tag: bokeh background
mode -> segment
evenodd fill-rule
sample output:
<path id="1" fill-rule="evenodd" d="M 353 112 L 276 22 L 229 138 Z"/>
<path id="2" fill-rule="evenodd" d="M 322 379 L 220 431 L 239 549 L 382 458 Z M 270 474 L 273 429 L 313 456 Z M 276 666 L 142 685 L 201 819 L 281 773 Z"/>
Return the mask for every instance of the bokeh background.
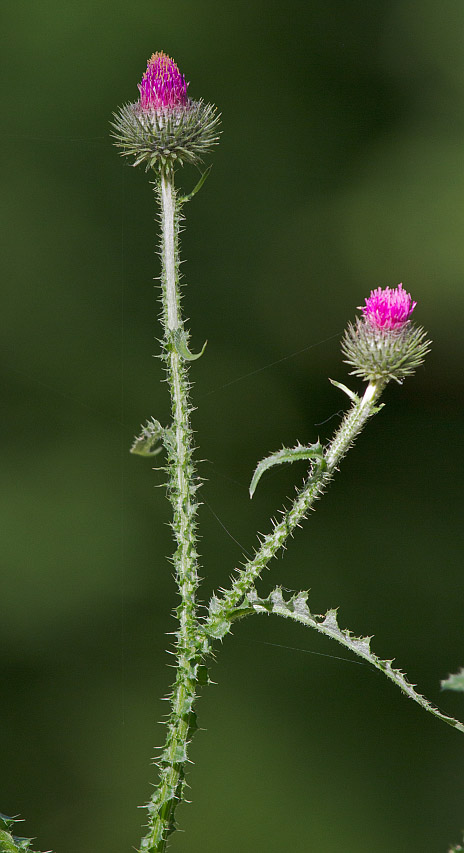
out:
<path id="1" fill-rule="evenodd" d="M 133 436 L 149 415 L 166 422 L 170 409 L 157 353 L 156 234 L 154 200 L 147 175 L 122 161 L 108 139 L 111 111 L 134 98 L 149 54 L 160 48 L 173 55 L 191 82 L 190 94 L 217 103 L 223 114 L 223 135 L 207 185 L 188 207 L 183 244 L 186 307 L 196 348 L 209 339 L 205 356 L 193 366 L 196 429 L 203 486 L 201 515 L 204 598 L 229 575 L 304 474 L 297 466 L 266 475 L 251 505 L 246 492 L 256 461 L 283 444 L 329 438 L 346 400 L 326 379 L 348 380 L 337 340 L 371 288 L 403 281 L 418 302 L 416 314 L 434 341 L 433 351 L 414 379 L 386 391 L 386 406 L 362 436 L 326 497 L 261 584 L 263 594 L 279 581 L 289 589 L 310 588 L 315 613 L 339 604 L 341 625 L 374 636 L 376 653 L 394 658 L 423 692 L 449 712 L 464 717 L 464 697 L 440 692 L 439 680 L 464 663 L 462 550 L 463 232 L 463 4 L 458 0 L 271 1 L 255 0 L 111 0 L 3 0 L 3 115 L 2 149 L 4 290 L 0 315 L 2 352 L 0 708 L 0 811 L 26 817 L 23 833 L 36 836 L 41 850 L 112 853 L 137 847 L 154 770 L 149 761 L 164 732 L 158 724 L 172 673 L 165 647 L 176 600 L 169 561 L 171 542 L 162 473 L 127 453 Z M 423 712 L 376 672 L 343 659 L 350 655 L 319 636 L 275 618 L 254 617 L 238 625 L 224 643 L 197 711 L 202 728 L 192 747 L 192 805 L 183 807 L 172 851 L 375 853 L 444 853 L 464 828 L 464 738 Z M 188 191 L 198 177 L 187 168 L 180 179 Z"/>

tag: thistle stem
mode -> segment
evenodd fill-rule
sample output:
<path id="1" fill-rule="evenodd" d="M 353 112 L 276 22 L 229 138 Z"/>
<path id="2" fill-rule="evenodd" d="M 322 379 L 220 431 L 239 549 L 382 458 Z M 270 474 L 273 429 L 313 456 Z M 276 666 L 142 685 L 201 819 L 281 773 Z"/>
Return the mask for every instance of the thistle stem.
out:
<path id="1" fill-rule="evenodd" d="M 225 591 L 220 599 L 215 599 L 214 606 L 204 624 L 204 634 L 215 637 L 224 630 L 224 621 L 233 618 L 233 611 L 252 587 L 271 560 L 285 544 L 287 540 L 325 490 L 341 460 L 355 440 L 369 418 L 378 410 L 376 404 L 386 384 L 386 380 L 378 380 L 369 383 L 361 400 L 356 400 L 345 416 L 324 454 L 325 469 L 315 466 L 308 476 L 289 509 L 282 511 L 282 520 L 274 523 L 272 531 L 264 537 L 254 555 L 237 574 L 229 590 Z"/>
<path id="2" fill-rule="evenodd" d="M 166 330 L 173 331 L 179 326 L 179 308 L 178 277 L 178 251 L 176 227 L 175 192 L 172 174 L 162 172 L 160 180 L 161 218 L 162 232 L 163 298 L 165 302 L 166 322 Z"/>
<path id="3" fill-rule="evenodd" d="M 325 457 L 327 468 L 330 473 L 337 469 L 338 465 L 361 431 L 367 421 L 377 410 L 376 404 L 386 385 L 386 379 L 371 380 L 367 386 L 364 394 L 360 401 L 356 401 L 343 420 L 332 441 L 325 452 Z"/>
<path id="4" fill-rule="evenodd" d="M 168 731 L 164 747 L 157 762 L 159 769 L 159 783 L 148 805 L 149 821 L 148 832 L 141 844 L 141 850 L 151 853 L 163 853 L 166 848 L 167 838 L 175 829 L 175 808 L 184 799 L 185 783 L 184 767 L 186 762 L 189 739 L 195 728 L 193 706 L 196 696 L 198 654 L 196 637 L 197 627 L 195 597 L 198 584 L 196 538 L 196 517 L 198 505 L 195 496 L 197 486 L 192 458 L 192 433 L 190 422 L 189 384 L 186 364 L 176 348 L 173 333 L 183 327 L 180 305 L 179 280 L 179 251 L 178 242 L 180 207 L 174 186 L 173 171 L 162 171 L 157 189 L 160 207 L 162 320 L 164 330 L 163 351 L 172 403 L 171 439 L 166 442 L 169 476 L 168 491 L 173 513 L 172 525 L 176 546 L 173 560 L 181 601 L 177 611 L 179 622 L 175 645 L 176 665 L 176 677 L 170 697 L 171 709 L 166 723 Z"/>

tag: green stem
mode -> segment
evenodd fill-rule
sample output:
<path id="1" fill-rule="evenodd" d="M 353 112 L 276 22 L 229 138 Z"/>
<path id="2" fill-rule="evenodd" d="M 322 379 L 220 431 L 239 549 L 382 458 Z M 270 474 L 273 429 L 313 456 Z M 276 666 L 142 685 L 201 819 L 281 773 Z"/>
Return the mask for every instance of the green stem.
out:
<path id="1" fill-rule="evenodd" d="M 377 403 L 387 383 L 386 379 L 380 379 L 369 383 L 361 400 L 355 402 L 341 423 L 325 453 L 325 458 L 328 470 L 331 474 L 336 470 L 341 460 L 354 442 L 369 418 L 378 411 Z"/>
<path id="2" fill-rule="evenodd" d="M 195 716 L 192 708 L 195 701 L 199 658 L 196 639 L 197 627 L 195 597 L 199 581 L 197 572 L 198 558 L 196 547 L 196 517 L 198 505 L 195 496 L 197 486 L 192 456 L 192 433 L 190 422 L 189 384 L 186 363 L 175 346 L 175 332 L 183 331 L 179 287 L 179 252 L 178 241 L 180 205 L 176 197 L 173 172 L 164 170 L 157 185 L 161 230 L 161 258 L 162 322 L 164 330 L 163 351 L 172 403 L 171 439 L 167 443 L 169 479 L 168 491 L 173 513 L 172 527 L 176 544 L 173 561 L 181 602 L 177 610 L 179 629 L 176 634 L 176 677 L 170 697 L 171 708 L 167 722 L 167 737 L 161 754 L 157 762 L 159 769 L 159 783 L 147 807 L 149 815 L 148 831 L 141 844 L 141 850 L 151 853 L 164 853 L 168 836 L 175 830 L 175 808 L 185 797 L 185 767 L 189 740 L 195 728 Z"/>
<path id="3" fill-rule="evenodd" d="M 183 645 L 188 644 L 195 617 L 195 598 L 198 585 L 196 539 L 196 517 L 198 506 L 195 496 L 197 486 L 192 458 L 192 431 L 190 423 L 189 381 L 187 364 L 175 345 L 175 331 L 183 329 L 180 304 L 179 279 L 179 205 L 176 199 L 173 173 L 161 173 L 159 192 L 161 212 L 161 225 L 162 291 L 164 338 L 163 345 L 172 405 L 172 431 L 174 439 L 168 453 L 170 475 L 169 492 L 173 510 L 173 527 L 177 548 L 174 557 L 174 564 L 182 602 L 179 609 L 180 629 L 180 640 Z"/>
<path id="4" fill-rule="evenodd" d="M 325 470 L 316 465 L 305 481 L 290 508 L 283 511 L 281 521 L 275 522 L 272 530 L 263 540 L 253 556 L 237 574 L 229 590 L 225 591 L 220 599 L 213 597 L 209 616 L 204 624 L 204 634 L 217 638 L 227 632 L 229 620 L 233 610 L 250 590 L 270 561 L 285 544 L 289 537 L 311 509 L 315 501 L 323 494 L 339 463 L 362 429 L 367 421 L 377 410 L 376 404 L 386 384 L 384 380 L 370 381 L 362 399 L 354 402 L 324 454 Z"/>

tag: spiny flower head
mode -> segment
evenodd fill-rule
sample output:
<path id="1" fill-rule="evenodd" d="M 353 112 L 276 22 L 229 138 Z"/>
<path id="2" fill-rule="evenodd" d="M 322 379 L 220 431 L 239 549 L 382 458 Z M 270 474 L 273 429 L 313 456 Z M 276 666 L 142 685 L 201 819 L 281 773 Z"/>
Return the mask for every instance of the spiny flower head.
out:
<path id="1" fill-rule="evenodd" d="M 411 323 L 410 318 L 416 304 L 400 283 L 396 288 L 379 288 L 373 290 L 361 309 L 363 317 L 357 318 L 355 324 L 349 323 L 342 342 L 342 350 L 346 362 L 354 368 L 351 373 L 370 381 L 395 379 L 399 383 L 406 376 L 411 374 L 421 364 L 430 347 L 425 331 Z"/>
<path id="2" fill-rule="evenodd" d="M 175 62 L 162 51 L 151 55 L 139 86 L 139 100 L 125 105 L 114 114 L 113 137 L 123 156 L 134 156 L 133 166 L 144 163 L 146 169 L 170 170 L 187 162 L 197 165 L 203 161 L 203 157 L 218 141 L 219 116 L 215 107 L 200 100 L 196 101 L 189 99 L 187 93 L 188 83 Z"/>
<path id="3" fill-rule="evenodd" d="M 171 58 L 161 51 L 153 54 L 148 61 L 146 70 L 138 87 L 140 94 L 139 104 L 142 110 L 174 108 L 188 108 L 187 86 L 185 76 L 181 74 L 177 65 Z"/>
<path id="4" fill-rule="evenodd" d="M 417 303 L 412 301 L 411 295 L 404 290 L 401 282 L 396 288 L 392 289 L 388 287 L 383 289 L 379 287 L 375 290 L 371 291 L 370 297 L 365 299 L 365 305 L 361 309 L 365 318 L 371 325 L 377 329 L 392 330 L 399 330 L 407 323 Z"/>

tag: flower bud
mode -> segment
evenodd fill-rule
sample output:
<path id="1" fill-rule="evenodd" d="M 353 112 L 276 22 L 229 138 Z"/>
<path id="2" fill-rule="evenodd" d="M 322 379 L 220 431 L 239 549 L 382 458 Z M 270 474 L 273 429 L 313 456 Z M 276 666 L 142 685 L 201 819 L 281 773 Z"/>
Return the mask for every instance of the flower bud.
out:
<path id="1" fill-rule="evenodd" d="M 342 350 L 345 362 L 354 367 L 351 373 L 359 376 L 368 381 L 388 380 L 393 379 L 400 383 L 405 376 L 411 375 L 422 362 L 430 347 L 425 331 L 411 323 L 410 318 L 416 304 L 400 283 L 395 289 L 385 288 L 378 288 L 372 292 L 360 309 L 363 313 L 362 317 L 356 319 L 355 325 L 349 323 L 342 342 Z"/>
<path id="2" fill-rule="evenodd" d="M 144 162 L 146 168 L 168 168 L 186 163 L 200 164 L 203 157 L 218 140 L 219 117 L 215 106 L 203 102 L 190 100 L 187 93 L 188 84 L 174 61 L 162 52 L 156 52 L 148 61 L 146 70 L 139 85 L 139 100 L 125 105 L 115 114 L 112 124 L 115 144 L 122 149 L 122 156 L 134 156 L 134 166 Z"/>

